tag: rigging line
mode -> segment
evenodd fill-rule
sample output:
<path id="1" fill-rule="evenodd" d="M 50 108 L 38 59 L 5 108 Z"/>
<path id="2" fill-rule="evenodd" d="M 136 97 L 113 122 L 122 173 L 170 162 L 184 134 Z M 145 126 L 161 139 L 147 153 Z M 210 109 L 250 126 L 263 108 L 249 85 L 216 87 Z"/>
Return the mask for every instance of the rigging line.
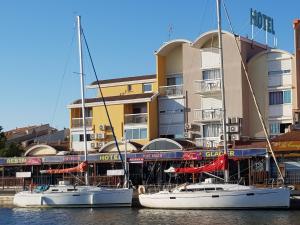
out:
<path id="1" fill-rule="evenodd" d="M 88 53 L 91 63 L 93 70 L 97 83 L 101 97 L 106 113 L 108 121 L 109 121 L 109 125 L 110 125 L 114 140 L 115 144 L 117 148 L 118 153 L 120 157 L 123 170 L 126 175 L 127 178 L 128 176 L 128 172 L 125 165 L 124 166 L 124 161 L 121 153 L 120 150 L 117 140 L 114 130 L 114 128 L 112 125 L 111 119 L 108 111 L 105 99 L 103 95 L 103 94 L 102 90 L 100 86 L 100 82 L 98 78 L 94 64 L 91 56 L 91 52 L 90 52 L 89 48 L 85 35 L 83 31 L 83 28 L 81 28 L 81 32 L 83 36 L 84 42 L 87 49 Z"/>
<path id="2" fill-rule="evenodd" d="M 71 41 L 69 45 L 69 51 L 67 57 L 67 59 L 65 63 L 63 73 L 61 77 L 60 86 L 59 84 L 59 89 L 55 104 L 54 110 L 52 115 L 51 124 L 53 124 L 55 119 L 56 112 L 58 107 L 59 100 L 61 96 L 63 86 L 63 82 L 67 71 L 68 66 L 70 62 L 71 54 L 72 47 L 75 39 L 75 26 L 73 30 L 73 35 Z M 50 139 L 50 135 L 48 133 L 47 142 L 48 143 Z"/>
<path id="3" fill-rule="evenodd" d="M 208 0 L 206 0 L 204 4 L 204 5 L 201 18 L 200 21 L 200 25 L 199 23 L 200 27 L 200 33 L 201 33 L 203 29 L 202 30 L 202 26 L 204 19 L 206 16 L 208 10 L 207 9 Z"/>
<path id="4" fill-rule="evenodd" d="M 254 91 L 252 87 L 248 72 L 246 69 L 246 66 L 244 60 L 243 61 L 241 50 L 238 44 L 237 40 L 237 36 L 234 32 L 232 24 L 228 13 L 227 8 L 224 1 L 221 2 L 223 2 L 223 6 L 225 10 L 225 12 L 231 31 L 235 38 L 235 43 L 239 53 L 241 59 L 242 65 L 244 72 L 250 91 L 252 95 L 252 98 L 254 102 L 259 118 L 266 138 L 269 149 L 269 152 L 271 152 L 273 158 L 278 171 L 280 175 L 280 177 L 284 184 L 284 180 L 283 175 L 280 169 L 276 158 L 271 144 L 264 120 L 263 118 L 258 104 L 256 98 Z"/>

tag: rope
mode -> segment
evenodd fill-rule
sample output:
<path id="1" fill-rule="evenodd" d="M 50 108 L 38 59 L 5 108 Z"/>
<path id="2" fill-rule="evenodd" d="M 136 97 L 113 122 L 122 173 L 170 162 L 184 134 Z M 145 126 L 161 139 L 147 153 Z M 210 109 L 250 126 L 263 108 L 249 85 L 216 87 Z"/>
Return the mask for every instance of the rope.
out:
<path id="1" fill-rule="evenodd" d="M 88 52 L 89 58 L 90 59 L 93 70 L 97 83 L 101 97 L 106 113 L 109 124 L 111 128 L 115 144 L 117 148 L 117 150 L 121 160 L 122 168 L 123 169 L 126 176 L 128 179 L 128 172 L 125 165 L 124 166 L 124 161 L 120 151 L 116 136 L 114 131 L 114 127 L 112 125 L 111 119 L 109 115 L 105 99 L 103 95 L 103 94 L 102 90 L 100 86 L 100 82 L 98 78 L 98 76 L 96 72 L 94 64 L 92 59 L 90 50 L 84 33 L 82 28 L 81 27 L 81 32 L 83 36 L 84 42 Z"/>
<path id="2" fill-rule="evenodd" d="M 284 179 L 281 171 L 280 170 L 279 166 L 274 153 L 272 146 L 270 142 L 269 137 L 264 120 L 261 113 L 260 109 L 255 96 L 254 91 L 252 87 L 248 72 L 247 73 L 246 66 L 242 57 L 241 50 L 238 44 L 237 37 L 237 35 L 235 35 L 229 15 L 224 0 L 223 2 L 223 6 L 225 10 L 225 12 L 232 34 L 234 34 L 235 39 L 235 43 L 240 56 L 243 68 L 247 82 L 249 86 L 250 91 L 252 95 L 252 98 L 254 102 L 260 121 L 266 138 L 269 149 L 269 152 L 271 152 L 273 158 L 276 166 L 278 170 L 280 177 L 284 184 Z"/>

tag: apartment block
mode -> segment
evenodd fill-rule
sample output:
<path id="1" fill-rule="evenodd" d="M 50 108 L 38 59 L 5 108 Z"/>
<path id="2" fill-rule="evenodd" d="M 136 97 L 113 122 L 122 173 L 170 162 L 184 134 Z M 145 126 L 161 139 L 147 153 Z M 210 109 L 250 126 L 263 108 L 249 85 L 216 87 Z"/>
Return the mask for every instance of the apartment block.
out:
<path id="1" fill-rule="evenodd" d="M 157 88 L 157 80 L 156 75 L 145 75 L 141 76 L 104 80 L 99 83 L 107 106 L 108 114 L 110 117 L 115 134 L 118 141 L 126 139 L 142 145 L 157 137 L 157 97 L 158 93 Z M 98 82 L 94 82 L 86 87 L 97 90 L 97 96 L 94 98 L 85 99 L 86 113 L 85 111 L 86 119 L 88 151 L 95 151 L 100 149 L 106 144 L 113 140 L 112 128 L 109 123 L 108 118 L 99 90 Z M 70 134 L 71 139 L 70 144 L 70 148 L 75 151 L 84 151 L 83 134 L 83 125 L 81 104 L 81 100 L 77 100 L 68 106 L 70 110 L 71 125 Z M 151 122 L 150 117 L 154 122 Z"/>

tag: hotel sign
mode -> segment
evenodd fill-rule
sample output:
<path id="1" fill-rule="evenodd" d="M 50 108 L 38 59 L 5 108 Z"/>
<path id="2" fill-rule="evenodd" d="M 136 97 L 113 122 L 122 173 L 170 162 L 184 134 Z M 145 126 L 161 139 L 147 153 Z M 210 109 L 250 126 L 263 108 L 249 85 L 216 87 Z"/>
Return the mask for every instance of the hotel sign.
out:
<path id="1" fill-rule="evenodd" d="M 274 22 L 273 18 L 270 17 L 258 11 L 254 10 L 251 7 L 250 12 L 250 24 L 260 29 L 262 29 L 274 35 L 275 34 L 274 27 Z"/>

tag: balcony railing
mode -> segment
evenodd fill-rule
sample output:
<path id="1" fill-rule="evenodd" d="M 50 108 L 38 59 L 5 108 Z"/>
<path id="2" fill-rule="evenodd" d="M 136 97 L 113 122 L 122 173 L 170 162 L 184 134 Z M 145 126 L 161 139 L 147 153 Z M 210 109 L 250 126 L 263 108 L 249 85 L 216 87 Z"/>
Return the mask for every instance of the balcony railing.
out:
<path id="1" fill-rule="evenodd" d="M 160 95 L 163 96 L 179 96 L 183 95 L 183 85 L 172 85 L 168 86 L 161 86 L 159 87 Z"/>
<path id="2" fill-rule="evenodd" d="M 125 124 L 146 124 L 148 120 L 148 116 L 147 113 L 140 113 L 138 114 L 125 114 Z"/>
<path id="3" fill-rule="evenodd" d="M 79 128 L 83 127 L 83 118 L 72 118 L 71 123 L 71 128 Z M 86 127 L 91 127 L 92 125 L 92 117 L 86 117 L 85 119 Z"/>
<path id="4" fill-rule="evenodd" d="M 212 80 L 196 80 L 195 83 L 195 92 L 203 95 L 208 94 L 208 95 L 213 94 L 219 93 L 221 90 L 221 79 L 214 79 Z"/>
<path id="5" fill-rule="evenodd" d="M 195 109 L 194 112 L 194 119 L 195 121 L 204 122 L 213 121 L 217 121 L 221 120 L 223 115 L 222 110 L 223 109 L 207 109 L 203 110 L 199 109 Z"/>

